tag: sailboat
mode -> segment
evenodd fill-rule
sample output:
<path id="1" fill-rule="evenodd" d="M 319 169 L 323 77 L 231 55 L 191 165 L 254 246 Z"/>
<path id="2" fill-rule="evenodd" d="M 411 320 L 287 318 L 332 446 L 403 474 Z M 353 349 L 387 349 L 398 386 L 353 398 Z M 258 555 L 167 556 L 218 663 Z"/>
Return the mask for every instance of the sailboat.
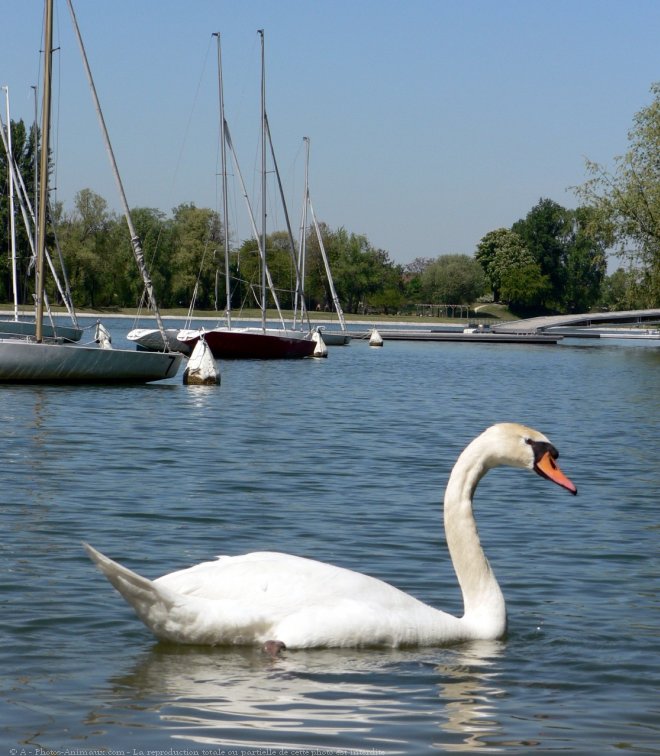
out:
<path id="1" fill-rule="evenodd" d="M 273 294 L 278 311 L 279 307 L 267 266 L 266 251 L 266 177 L 267 141 L 270 137 L 266 112 L 265 83 L 265 55 L 264 30 L 259 30 L 261 41 L 261 182 L 262 226 L 260 235 L 253 224 L 253 231 L 258 245 L 261 268 L 261 326 L 237 327 L 231 322 L 231 293 L 229 273 L 229 249 L 227 203 L 227 162 L 226 149 L 229 145 L 235 157 L 225 118 L 221 60 L 220 35 L 217 33 L 221 135 L 222 185 L 225 242 L 226 308 L 226 325 L 209 330 L 184 330 L 178 334 L 178 339 L 190 348 L 203 335 L 215 358 L 290 359 L 310 357 L 314 354 L 316 343 L 313 329 L 287 328 L 280 314 L 281 327 L 268 326 L 266 316 L 268 290 Z M 298 281 L 301 274 L 296 270 Z"/>
<path id="2" fill-rule="evenodd" d="M 175 352 L 142 352 L 112 348 L 108 340 L 97 336 L 102 346 L 90 346 L 64 343 L 48 339 L 44 334 L 44 326 L 46 225 L 48 186 L 48 166 L 50 135 L 53 17 L 53 0 L 45 0 L 44 70 L 40 164 L 40 176 L 37 231 L 36 304 L 36 325 L 34 338 L 15 339 L 0 339 L 0 382 L 73 383 L 143 383 L 175 376 L 183 356 Z M 89 78 L 89 71 L 71 2 L 68 1 Z"/>

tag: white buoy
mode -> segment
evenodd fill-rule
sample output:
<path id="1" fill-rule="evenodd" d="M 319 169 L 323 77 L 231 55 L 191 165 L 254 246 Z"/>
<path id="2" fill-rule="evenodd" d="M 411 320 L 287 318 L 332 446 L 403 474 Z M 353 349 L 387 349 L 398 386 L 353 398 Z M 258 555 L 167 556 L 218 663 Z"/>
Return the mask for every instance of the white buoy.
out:
<path id="1" fill-rule="evenodd" d="M 221 380 L 217 365 L 210 349 L 204 339 L 200 338 L 197 342 L 189 359 L 183 374 L 183 383 L 186 385 L 219 385 Z"/>
<path id="2" fill-rule="evenodd" d="M 111 338 L 110 334 L 100 321 L 97 321 L 96 325 L 95 336 L 95 342 L 99 344 L 100 348 L 105 349 L 112 349 Z"/>
<path id="3" fill-rule="evenodd" d="M 321 331 L 316 330 L 312 337 L 312 339 L 316 342 L 316 346 L 313 353 L 313 356 L 319 358 L 323 358 L 328 356 L 328 350 L 326 345 L 322 337 Z"/>
<path id="4" fill-rule="evenodd" d="M 376 328 L 374 327 L 371 334 L 369 341 L 369 346 L 376 347 L 382 347 L 384 342 L 382 338 Z"/>

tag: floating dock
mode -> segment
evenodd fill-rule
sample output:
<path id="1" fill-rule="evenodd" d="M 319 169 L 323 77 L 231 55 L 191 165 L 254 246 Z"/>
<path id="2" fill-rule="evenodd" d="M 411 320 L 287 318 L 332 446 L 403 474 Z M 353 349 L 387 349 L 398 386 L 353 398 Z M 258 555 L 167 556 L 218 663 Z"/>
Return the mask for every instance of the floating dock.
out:
<path id="1" fill-rule="evenodd" d="M 506 343 L 554 345 L 564 338 L 559 334 L 535 333 L 497 333 L 489 331 L 474 330 L 464 331 L 433 329 L 403 329 L 391 330 L 379 328 L 379 332 L 384 341 L 398 340 L 419 341 L 443 341 L 481 343 Z M 368 339 L 368 334 L 362 337 Z"/>

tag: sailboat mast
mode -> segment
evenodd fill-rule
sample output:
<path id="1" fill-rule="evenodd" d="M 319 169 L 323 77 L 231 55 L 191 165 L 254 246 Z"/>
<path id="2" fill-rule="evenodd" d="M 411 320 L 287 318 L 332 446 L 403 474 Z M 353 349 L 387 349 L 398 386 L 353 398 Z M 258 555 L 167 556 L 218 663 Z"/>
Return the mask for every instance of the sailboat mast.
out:
<path id="1" fill-rule="evenodd" d="M 148 297 L 150 306 L 154 314 L 166 351 L 169 347 L 164 326 L 157 303 L 150 275 L 146 265 L 140 238 L 135 229 L 114 154 L 96 90 L 84 45 L 79 29 L 74 9 L 71 0 L 67 0 L 68 5 L 88 81 L 105 143 L 106 149 L 112 168 L 130 235 L 134 254 Z"/>
<path id="2" fill-rule="evenodd" d="M 296 293 L 302 290 L 302 282 L 301 275 L 295 248 L 295 244 L 281 178 L 275 154 L 267 114 L 266 115 L 265 121 L 266 127 L 266 132 L 275 175 L 278 186 L 280 198 L 282 204 L 289 243 L 291 256 L 296 276 Z M 302 302 L 301 319 L 304 311 L 304 299 L 300 298 Z M 281 311 L 279 316 L 282 318 Z M 279 312 L 279 303 L 277 306 Z"/>
<path id="3" fill-rule="evenodd" d="M 264 29 L 258 30 L 261 39 L 261 174 L 262 228 L 261 232 L 262 244 L 261 277 L 261 281 L 262 299 L 261 303 L 262 317 L 262 330 L 266 330 L 266 235 L 267 223 L 266 200 L 266 121 L 265 98 L 265 50 Z"/>
<path id="4" fill-rule="evenodd" d="M 342 331 L 346 332 L 347 329 L 343 312 L 335 287 L 327 254 L 325 248 L 320 227 L 315 214 L 310 194 L 308 178 L 308 168 L 310 141 L 308 137 L 305 137 L 307 144 L 305 183 L 305 213 L 308 205 L 324 265 L 327 279 L 334 307 L 338 317 Z"/>
<path id="5" fill-rule="evenodd" d="M 310 195 L 308 189 L 308 196 L 309 207 L 324 265 L 333 303 L 336 310 L 342 331 L 346 331 L 346 325 L 344 316 L 334 284 L 331 271 L 320 228 L 314 210 Z"/>
<path id="6" fill-rule="evenodd" d="M 308 195 L 308 176 L 309 158 L 310 142 L 308 137 L 303 137 L 303 141 L 305 145 L 305 165 L 303 198 L 299 239 L 299 248 L 298 265 L 299 275 L 296 290 L 296 304 L 295 306 L 294 319 L 297 315 L 298 304 L 300 301 L 301 311 L 301 320 L 302 316 L 304 303 L 304 296 L 302 288 L 302 283 L 305 279 L 306 257 L 306 237 L 307 217 Z"/>
<path id="7" fill-rule="evenodd" d="M 223 218 L 225 276 L 226 296 L 226 318 L 227 326 L 231 329 L 231 292 L 229 242 L 228 206 L 227 185 L 226 129 L 222 69 L 221 46 L 220 33 L 214 33 L 217 39 L 218 77 L 220 120 L 221 166 Z"/>
<path id="8" fill-rule="evenodd" d="M 13 154 L 11 130 L 10 104 L 9 95 L 9 86 L 2 86 L 5 93 L 7 121 L 7 163 L 10 168 L 9 173 L 10 226 L 11 246 L 12 276 L 12 284 L 14 304 L 14 320 L 18 321 L 18 294 L 17 271 L 16 243 L 15 220 L 14 193 L 13 164 Z"/>
<path id="9" fill-rule="evenodd" d="M 46 0 L 45 11 L 44 64 L 40 165 L 40 171 L 41 181 L 39 194 L 38 213 L 36 287 L 36 294 L 35 339 L 40 344 L 43 340 L 44 284 L 44 264 L 46 241 L 46 220 L 48 185 L 48 169 L 50 130 L 51 100 L 52 66 L 53 8 L 53 0 Z"/>
<path id="10" fill-rule="evenodd" d="M 39 136 L 37 124 L 38 124 L 38 93 L 36 85 L 32 85 L 34 92 L 34 124 L 33 128 L 34 138 L 34 182 L 33 186 L 34 202 L 33 240 L 33 257 L 36 253 L 38 242 L 38 225 L 36 221 L 38 210 L 39 178 Z"/>

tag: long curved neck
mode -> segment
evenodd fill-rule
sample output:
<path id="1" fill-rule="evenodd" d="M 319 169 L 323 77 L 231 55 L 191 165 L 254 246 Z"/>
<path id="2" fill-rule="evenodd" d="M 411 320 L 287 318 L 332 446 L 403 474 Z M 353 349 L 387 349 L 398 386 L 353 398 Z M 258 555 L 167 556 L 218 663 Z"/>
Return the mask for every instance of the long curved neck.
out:
<path id="1" fill-rule="evenodd" d="M 485 624 L 489 626 L 491 635 L 496 638 L 504 633 L 506 626 L 506 613 L 503 595 L 481 545 L 472 509 L 472 497 L 479 481 L 492 465 L 485 443 L 479 436 L 462 453 L 454 466 L 446 489 L 444 503 L 444 523 L 447 542 L 452 561 L 462 592 L 464 604 L 464 621 L 468 623 L 475 621 L 482 629 Z"/>

